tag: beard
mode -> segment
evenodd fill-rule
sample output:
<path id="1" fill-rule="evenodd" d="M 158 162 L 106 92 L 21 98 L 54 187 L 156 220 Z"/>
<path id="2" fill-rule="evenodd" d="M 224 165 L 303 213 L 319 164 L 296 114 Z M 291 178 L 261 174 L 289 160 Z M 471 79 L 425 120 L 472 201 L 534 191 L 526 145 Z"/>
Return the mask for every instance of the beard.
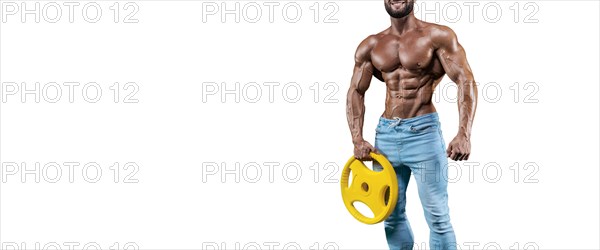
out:
<path id="1" fill-rule="evenodd" d="M 402 0 L 405 1 L 405 2 L 404 6 L 400 9 L 398 10 L 394 9 L 391 5 L 391 1 L 403 1 L 401 0 L 384 0 L 384 2 L 385 8 L 389 15 L 394 18 L 401 18 L 406 16 L 413 11 L 414 3 L 414 1 L 408 0 Z"/>

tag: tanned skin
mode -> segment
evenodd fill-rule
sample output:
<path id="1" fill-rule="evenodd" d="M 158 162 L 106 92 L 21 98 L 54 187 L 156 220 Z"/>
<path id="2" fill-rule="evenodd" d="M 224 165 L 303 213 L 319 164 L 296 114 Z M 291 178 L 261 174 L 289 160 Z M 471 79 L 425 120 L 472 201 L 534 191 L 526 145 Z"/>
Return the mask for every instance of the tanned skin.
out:
<path id="1" fill-rule="evenodd" d="M 432 102 L 433 91 L 445 74 L 458 85 L 459 130 L 457 134 L 447 147 L 447 156 L 454 161 L 468 160 L 471 152 L 471 129 L 476 110 L 478 94 L 477 87 L 463 47 L 459 43 L 455 33 L 448 27 L 418 20 L 413 13 L 414 0 L 384 0 L 386 9 L 390 15 L 391 26 L 378 34 L 372 35 L 363 40 L 358 47 L 355 56 L 355 64 L 350 86 L 347 96 L 347 117 L 352 136 L 355 158 L 362 160 L 372 160 L 368 153 L 373 152 L 380 153 L 362 136 L 365 110 L 364 97 L 373 76 L 386 84 L 385 110 L 382 116 L 389 119 L 396 117 L 409 118 L 437 111 Z"/>

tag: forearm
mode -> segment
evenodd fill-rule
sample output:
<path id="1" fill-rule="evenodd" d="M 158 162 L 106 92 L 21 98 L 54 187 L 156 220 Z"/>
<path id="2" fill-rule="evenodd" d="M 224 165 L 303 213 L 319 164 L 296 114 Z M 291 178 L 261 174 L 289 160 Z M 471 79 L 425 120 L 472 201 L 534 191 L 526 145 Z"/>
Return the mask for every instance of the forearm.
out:
<path id="1" fill-rule="evenodd" d="M 458 134 L 470 140 L 471 135 L 471 131 L 474 118 L 476 111 L 478 95 L 477 92 L 478 92 L 476 84 L 472 77 L 469 77 L 459 82 L 458 93 L 459 125 Z"/>
<path id="2" fill-rule="evenodd" d="M 364 140 L 362 134 L 364 119 L 365 110 L 364 99 L 364 94 L 359 93 L 356 88 L 352 88 L 348 91 L 347 100 L 347 117 L 348 123 L 352 137 L 352 142 L 355 144 Z"/>

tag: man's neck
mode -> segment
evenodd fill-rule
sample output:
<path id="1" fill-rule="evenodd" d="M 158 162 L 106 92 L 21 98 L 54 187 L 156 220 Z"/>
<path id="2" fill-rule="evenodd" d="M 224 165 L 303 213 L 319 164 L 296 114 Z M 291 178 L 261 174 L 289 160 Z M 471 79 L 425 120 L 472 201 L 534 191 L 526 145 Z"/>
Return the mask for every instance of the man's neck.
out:
<path id="1" fill-rule="evenodd" d="M 414 15 L 412 11 L 411 13 L 404 17 L 400 18 L 398 18 L 390 17 L 391 21 L 391 31 L 395 34 L 399 35 L 404 33 L 404 32 L 408 31 L 417 27 L 417 23 L 418 21 Z"/>

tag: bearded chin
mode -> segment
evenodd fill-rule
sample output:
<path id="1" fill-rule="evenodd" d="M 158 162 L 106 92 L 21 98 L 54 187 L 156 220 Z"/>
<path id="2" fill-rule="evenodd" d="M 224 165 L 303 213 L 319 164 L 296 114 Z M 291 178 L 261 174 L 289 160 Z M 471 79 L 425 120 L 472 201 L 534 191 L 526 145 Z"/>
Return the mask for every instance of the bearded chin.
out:
<path id="1" fill-rule="evenodd" d="M 385 8 L 389 15 L 394 18 L 401 18 L 407 16 L 408 14 L 412 12 L 414 3 L 408 3 L 402 10 L 394 11 L 388 3 L 385 3 Z"/>

